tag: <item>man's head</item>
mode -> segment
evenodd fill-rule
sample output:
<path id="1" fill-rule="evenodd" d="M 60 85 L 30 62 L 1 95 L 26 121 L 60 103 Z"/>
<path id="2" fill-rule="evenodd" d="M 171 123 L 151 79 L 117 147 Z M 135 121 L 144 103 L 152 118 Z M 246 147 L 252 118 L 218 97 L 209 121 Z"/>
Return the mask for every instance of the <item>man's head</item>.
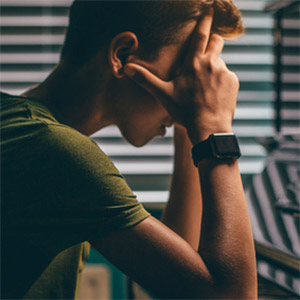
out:
<path id="1" fill-rule="evenodd" d="M 67 58 L 75 64 L 81 64 L 85 62 L 95 54 L 102 48 L 108 48 L 111 41 L 117 34 L 128 31 L 134 33 L 137 37 L 139 41 L 139 53 L 140 57 L 148 60 L 155 59 L 161 47 L 169 45 L 175 42 L 178 37 L 176 33 L 189 20 L 196 19 L 200 16 L 206 14 L 209 8 L 213 6 L 215 13 L 215 18 L 213 26 L 213 32 L 219 33 L 223 36 L 232 36 L 240 34 L 243 32 L 240 13 L 231 0 L 194 0 L 190 1 L 182 0 L 140 1 L 119 1 L 75 0 L 70 11 L 70 22 L 62 52 L 62 58 Z"/>
<path id="2" fill-rule="evenodd" d="M 229 37 L 241 34 L 243 30 L 240 13 L 231 0 L 153 1 L 100 1 L 76 0 L 71 8 L 70 17 L 70 23 L 62 53 L 62 60 L 76 68 L 93 64 L 94 68 L 93 73 L 101 72 L 105 73 L 105 95 L 107 100 L 105 106 L 111 122 L 117 125 L 126 139 L 134 145 L 139 146 L 143 145 L 157 135 L 164 133 L 164 128 L 172 123 L 170 116 L 160 103 L 151 95 L 125 76 L 122 69 L 126 64 L 131 62 L 139 64 L 164 80 L 170 80 L 176 75 L 188 47 L 190 38 L 198 20 L 209 12 L 210 8 L 214 7 L 214 20 L 211 31 L 220 34 L 224 37 Z M 100 56 L 102 65 L 97 65 Z"/>

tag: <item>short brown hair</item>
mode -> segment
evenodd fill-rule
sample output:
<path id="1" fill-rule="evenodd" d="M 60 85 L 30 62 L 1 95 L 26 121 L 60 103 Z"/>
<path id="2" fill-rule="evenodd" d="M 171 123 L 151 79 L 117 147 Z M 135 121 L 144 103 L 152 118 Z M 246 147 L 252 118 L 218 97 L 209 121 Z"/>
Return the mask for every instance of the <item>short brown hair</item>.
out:
<path id="1" fill-rule="evenodd" d="M 213 26 L 213 31 L 220 34 L 225 37 L 230 37 L 242 34 L 244 29 L 241 20 L 241 14 L 234 4 L 232 0 L 193 0 L 189 1 L 181 0 L 149 1 L 109 1 L 75 0 L 70 11 L 70 21 L 66 37 L 61 56 L 62 59 L 67 58 L 74 64 L 82 64 L 94 55 L 103 47 L 107 47 L 114 36 L 121 32 L 128 31 L 135 33 L 138 39 L 142 50 L 139 54 L 146 59 L 150 60 L 155 58 L 161 47 L 171 44 L 176 40 L 176 33 L 183 25 L 187 21 L 195 18 L 200 15 L 205 15 L 209 8 L 213 7 L 215 12 Z"/>

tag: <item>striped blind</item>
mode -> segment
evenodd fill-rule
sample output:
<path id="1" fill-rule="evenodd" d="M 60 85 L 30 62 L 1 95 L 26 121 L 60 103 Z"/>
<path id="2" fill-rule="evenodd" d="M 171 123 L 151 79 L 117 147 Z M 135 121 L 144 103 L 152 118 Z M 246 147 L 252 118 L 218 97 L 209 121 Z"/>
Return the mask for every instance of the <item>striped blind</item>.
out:
<path id="1" fill-rule="evenodd" d="M 270 0 L 236 0 L 238 7 L 242 10 L 244 22 L 247 31 L 245 36 L 234 41 L 226 42 L 222 56 L 231 70 L 237 73 L 241 84 L 233 127 L 240 141 L 243 156 L 240 160 L 240 169 L 244 179 L 262 171 L 266 156 L 264 148 L 256 142 L 256 137 L 271 137 L 274 133 L 274 114 L 273 103 L 275 98 L 273 85 L 274 75 L 273 64 L 274 60 L 273 47 L 273 15 L 264 13 L 263 9 Z M 1 69 L 0 76 L 1 90 L 8 93 L 19 94 L 31 86 L 44 80 L 59 59 L 59 54 L 68 22 L 68 8 L 73 0 L 1 0 L 1 41 Z M 174 151 L 172 141 L 173 130 L 169 129 L 165 138 L 156 138 L 148 145 L 142 148 L 135 148 L 123 140 L 117 128 L 112 125 L 91 136 L 112 160 L 123 174 L 141 202 L 148 203 L 162 203 L 167 201 L 172 168 L 172 159 Z M 288 50 L 284 53 L 283 60 L 287 66 L 283 77 L 286 87 L 283 93 L 284 105 L 283 115 L 292 121 L 286 121 L 283 132 L 298 130 L 299 102 L 299 90 L 297 86 L 299 79 L 299 42 L 298 38 L 299 20 L 293 18 L 284 20 L 284 26 L 287 33 L 285 40 Z"/>

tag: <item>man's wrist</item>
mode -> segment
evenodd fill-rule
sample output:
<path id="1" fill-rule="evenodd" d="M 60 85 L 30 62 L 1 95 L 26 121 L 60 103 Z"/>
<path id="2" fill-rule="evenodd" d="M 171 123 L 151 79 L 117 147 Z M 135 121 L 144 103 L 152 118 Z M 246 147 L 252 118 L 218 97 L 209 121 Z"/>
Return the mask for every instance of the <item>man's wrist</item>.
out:
<path id="1" fill-rule="evenodd" d="M 188 134 L 191 141 L 193 145 L 194 146 L 199 143 L 207 139 L 208 139 L 211 134 L 220 133 L 232 133 L 232 127 L 230 126 L 227 127 L 223 126 L 216 126 L 216 127 L 208 129 L 209 128 L 194 130 L 188 130 Z"/>
<path id="2" fill-rule="evenodd" d="M 212 117 L 210 118 L 198 118 L 191 121 L 187 124 L 186 125 L 187 132 L 190 139 L 193 145 L 195 145 L 207 139 L 211 134 L 220 133 L 231 133 L 233 132 L 232 127 L 232 121 L 231 117 L 230 119 Z M 222 120 L 222 123 L 220 123 L 220 120 Z"/>

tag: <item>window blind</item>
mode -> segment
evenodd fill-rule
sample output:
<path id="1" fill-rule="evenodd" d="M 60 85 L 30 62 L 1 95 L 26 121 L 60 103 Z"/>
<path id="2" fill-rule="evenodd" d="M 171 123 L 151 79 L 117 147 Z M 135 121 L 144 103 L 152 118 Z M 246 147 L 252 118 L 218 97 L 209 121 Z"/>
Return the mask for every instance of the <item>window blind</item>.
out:
<path id="1" fill-rule="evenodd" d="M 263 11 L 265 6 L 271 0 L 235 0 L 237 6 L 241 9 L 246 30 L 246 34 L 242 37 L 233 41 L 227 41 L 222 56 L 229 68 L 237 74 L 240 80 L 240 89 L 233 127 L 239 139 L 243 156 L 239 162 L 242 175 L 244 180 L 253 175 L 262 171 L 266 156 L 266 151 L 255 139 L 259 137 L 271 137 L 274 133 L 274 72 L 273 65 L 274 61 L 273 46 L 273 16 Z M 44 80 L 59 59 L 59 54 L 68 22 L 68 11 L 72 0 L 1 0 L 0 22 L 1 28 L 0 42 L 1 52 L 1 69 L 0 76 L 1 90 L 8 93 L 19 94 L 31 86 Z M 91 136 L 102 149 L 112 160 L 123 174 L 140 201 L 146 203 L 162 203 L 167 201 L 172 168 L 174 150 L 172 141 L 173 129 L 169 129 L 165 138 L 156 138 L 143 148 L 135 148 L 124 141 L 116 126 L 110 126 Z M 298 130 L 299 102 L 299 37 L 299 20 L 295 18 L 283 20 L 286 32 L 285 41 L 287 47 L 283 57 L 286 67 L 284 75 L 285 87 L 283 94 L 284 103 L 283 116 L 287 119 L 282 130 L 286 132 Z"/>

